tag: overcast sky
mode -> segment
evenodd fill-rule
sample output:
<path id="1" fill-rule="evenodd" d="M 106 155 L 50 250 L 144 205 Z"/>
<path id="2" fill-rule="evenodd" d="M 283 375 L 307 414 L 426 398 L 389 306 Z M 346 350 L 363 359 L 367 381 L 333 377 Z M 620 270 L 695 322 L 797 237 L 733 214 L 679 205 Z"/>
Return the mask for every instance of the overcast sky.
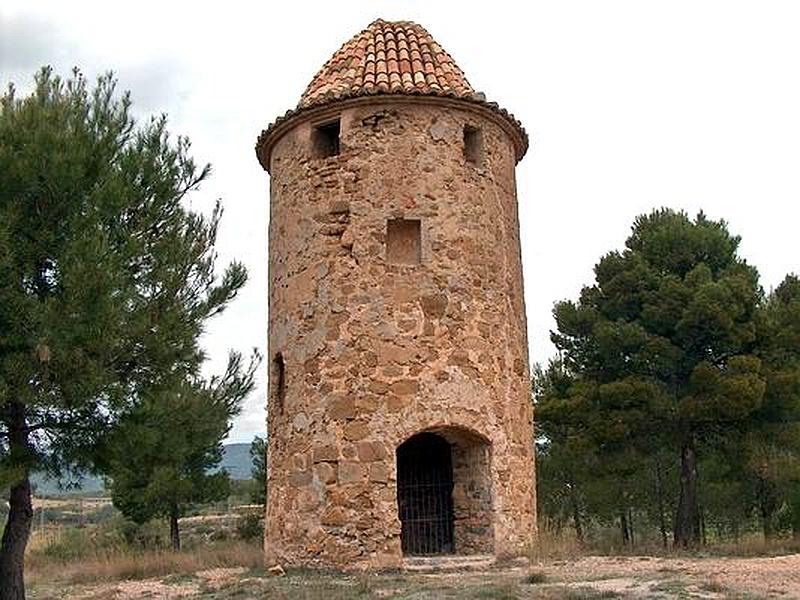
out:
<path id="1" fill-rule="evenodd" d="M 531 135 L 531 148 L 517 170 L 529 340 L 532 360 L 544 361 L 555 352 L 549 341 L 554 301 L 575 297 L 592 276 L 592 267 L 603 253 L 622 246 L 635 216 L 662 205 L 726 219 L 732 231 L 743 236 L 742 255 L 759 268 L 765 288 L 775 287 L 787 272 L 799 272 L 798 238 L 800 187 L 800 1 L 554 0 L 547 2 L 385 1 L 184 3 L 139 1 L 135 3 L 2 0 L 0 7 L 0 84 L 13 81 L 21 91 L 30 91 L 33 71 L 47 63 L 64 75 L 75 65 L 91 78 L 110 69 L 117 74 L 121 88 L 131 90 L 136 116 L 167 112 L 171 131 L 191 137 L 195 159 L 213 164 L 213 176 L 191 203 L 204 212 L 220 197 L 226 209 L 218 241 L 221 265 L 238 257 L 250 271 L 250 284 L 228 311 L 210 325 L 204 341 L 210 355 L 209 372 L 222 370 L 229 349 L 266 348 L 268 179 L 252 151 L 259 132 L 296 103 L 313 75 L 340 45 L 375 19 L 412 20 L 426 27 L 462 68 L 473 86 L 518 116 Z M 265 431 L 264 376 L 257 391 L 249 398 L 230 435 L 230 441 L 248 441 Z"/>

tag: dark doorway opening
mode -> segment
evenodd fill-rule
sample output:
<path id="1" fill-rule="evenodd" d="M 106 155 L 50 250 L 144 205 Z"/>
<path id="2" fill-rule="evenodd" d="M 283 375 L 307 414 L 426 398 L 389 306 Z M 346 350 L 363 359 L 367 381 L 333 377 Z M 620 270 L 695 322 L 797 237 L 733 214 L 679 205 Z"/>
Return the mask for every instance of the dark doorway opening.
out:
<path id="1" fill-rule="evenodd" d="M 423 432 L 410 438 L 397 448 L 397 487 L 399 516 L 401 523 L 401 542 L 403 555 L 424 555 L 454 553 L 453 471 L 451 446 L 445 439 L 433 433 Z"/>

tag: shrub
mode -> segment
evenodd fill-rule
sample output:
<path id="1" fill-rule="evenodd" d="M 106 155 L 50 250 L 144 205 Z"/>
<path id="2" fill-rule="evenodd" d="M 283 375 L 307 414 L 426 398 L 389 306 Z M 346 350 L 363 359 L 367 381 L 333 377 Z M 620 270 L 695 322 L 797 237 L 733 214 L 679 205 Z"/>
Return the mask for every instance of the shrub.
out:
<path id="1" fill-rule="evenodd" d="M 262 538 L 264 534 L 264 525 L 262 515 L 254 513 L 249 513 L 242 516 L 237 520 L 236 527 L 237 533 L 240 539 L 248 541 Z"/>

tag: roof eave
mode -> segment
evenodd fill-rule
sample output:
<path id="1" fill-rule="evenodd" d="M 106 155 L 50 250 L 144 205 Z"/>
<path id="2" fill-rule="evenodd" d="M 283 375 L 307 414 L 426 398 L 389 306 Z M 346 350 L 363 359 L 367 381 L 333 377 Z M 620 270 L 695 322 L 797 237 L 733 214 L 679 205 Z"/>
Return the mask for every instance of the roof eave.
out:
<path id="1" fill-rule="evenodd" d="M 349 106 L 373 103 L 377 101 L 425 103 L 456 105 L 461 108 L 476 110 L 493 119 L 506 131 L 514 145 L 516 163 L 523 158 L 529 146 L 529 138 L 520 121 L 515 118 L 513 114 L 502 108 L 497 103 L 487 101 L 479 94 L 465 97 L 438 93 L 388 93 L 381 91 L 370 93 L 366 91 L 358 95 L 340 98 L 327 98 L 310 105 L 302 106 L 288 111 L 270 124 L 259 136 L 255 148 L 257 157 L 264 170 L 270 173 L 270 160 L 272 149 L 282 136 L 299 122 L 307 118 L 324 117 L 326 112 L 335 113 Z"/>

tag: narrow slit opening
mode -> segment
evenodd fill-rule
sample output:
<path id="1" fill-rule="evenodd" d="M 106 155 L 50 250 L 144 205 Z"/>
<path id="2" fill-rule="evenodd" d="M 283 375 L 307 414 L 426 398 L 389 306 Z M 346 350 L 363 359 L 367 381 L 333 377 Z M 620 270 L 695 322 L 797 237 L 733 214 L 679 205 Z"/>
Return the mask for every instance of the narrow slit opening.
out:
<path id="1" fill-rule="evenodd" d="M 280 415 L 283 411 L 285 402 L 286 387 L 285 378 L 285 366 L 283 357 L 281 353 L 277 353 L 273 359 L 272 364 L 272 390 L 274 402 L 273 404 Z"/>

